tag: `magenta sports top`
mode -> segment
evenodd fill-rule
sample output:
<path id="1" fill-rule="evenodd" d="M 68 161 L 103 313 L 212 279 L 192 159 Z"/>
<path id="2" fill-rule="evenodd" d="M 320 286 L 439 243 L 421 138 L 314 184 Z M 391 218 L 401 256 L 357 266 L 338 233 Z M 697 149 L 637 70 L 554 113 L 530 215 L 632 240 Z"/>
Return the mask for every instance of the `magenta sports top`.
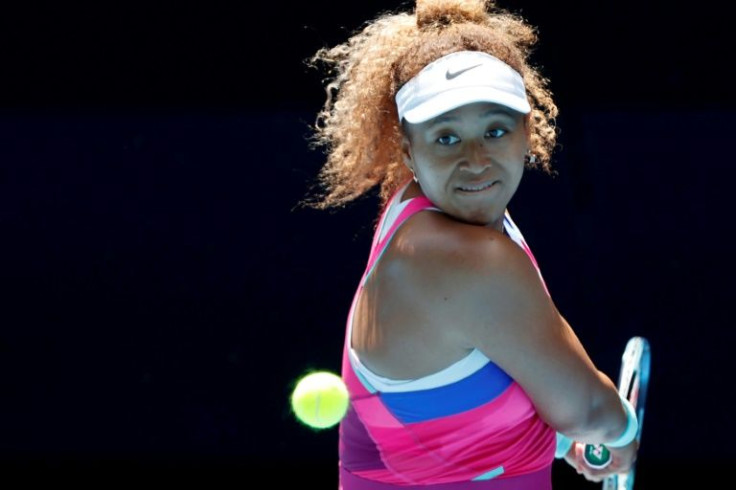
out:
<path id="1" fill-rule="evenodd" d="M 441 211 L 423 196 L 401 201 L 406 184 L 393 197 L 384 210 L 374 236 L 367 265 L 354 297 L 348 317 L 342 363 L 342 376 L 350 393 L 350 406 L 339 427 L 340 490 L 380 490 L 393 488 L 447 490 L 475 489 L 480 490 L 551 490 L 551 470 L 556 444 L 556 432 L 540 418 L 526 393 L 513 379 L 478 350 L 438 373 L 414 380 L 392 380 L 375 375 L 362 364 L 350 344 L 352 319 L 356 303 L 365 282 L 398 227 L 415 213 L 424 210 Z M 538 264 L 507 210 L 504 221 L 505 233 L 524 249 L 539 272 Z"/>

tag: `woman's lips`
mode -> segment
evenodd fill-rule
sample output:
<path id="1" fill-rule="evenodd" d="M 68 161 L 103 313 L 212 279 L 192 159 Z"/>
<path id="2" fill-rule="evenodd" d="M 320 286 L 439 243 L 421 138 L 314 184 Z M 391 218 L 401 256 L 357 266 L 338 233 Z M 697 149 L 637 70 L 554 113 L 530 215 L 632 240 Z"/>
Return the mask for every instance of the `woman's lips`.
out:
<path id="1" fill-rule="evenodd" d="M 485 191 L 491 188 L 498 181 L 486 181 L 484 182 L 474 183 L 470 183 L 457 187 L 461 192 L 472 193 L 476 193 Z"/>

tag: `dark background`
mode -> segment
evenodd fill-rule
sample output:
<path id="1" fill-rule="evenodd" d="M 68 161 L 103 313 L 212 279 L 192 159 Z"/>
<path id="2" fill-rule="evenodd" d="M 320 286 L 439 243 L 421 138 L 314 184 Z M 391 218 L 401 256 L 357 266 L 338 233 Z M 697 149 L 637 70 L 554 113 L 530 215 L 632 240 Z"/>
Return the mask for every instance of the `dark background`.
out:
<path id="1" fill-rule="evenodd" d="M 323 0 L 296 4 L 181 2 L 165 8 L 139 3 L 30 3 L 0 16 L 0 301 L 0 456 L 3 474 L 70 482 L 151 481 L 155 476 L 175 485 L 199 477 L 245 486 L 258 476 L 288 485 L 309 483 L 321 488 L 336 488 L 337 429 L 315 432 L 295 423 L 287 399 L 297 377 L 313 368 L 338 371 L 346 313 L 367 255 L 376 203 L 373 195 L 334 213 L 298 208 L 323 159 L 307 146 L 308 125 L 323 101 L 319 75 L 302 62 L 318 48 L 339 42 L 376 13 L 409 4 Z M 560 109 L 560 139 L 555 178 L 531 171 L 510 208 L 537 257 L 552 294 L 600 368 L 616 379 L 622 347 L 632 334 L 650 338 L 653 358 L 650 393 L 639 465 L 639 488 L 658 488 L 675 474 L 682 484 L 721 474 L 734 457 L 731 382 L 734 336 L 727 308 L 734 290 L 729 241 L 733 207 L 735 103 L 728 15 L 712 0 L 675 8 L 671 2 L 508 1 L 501 3 L 538 26 L 541 40 L 534 59 L 549 78 Z M 598 488 L 558 464 L 555 479 L 559 488 Z"/>

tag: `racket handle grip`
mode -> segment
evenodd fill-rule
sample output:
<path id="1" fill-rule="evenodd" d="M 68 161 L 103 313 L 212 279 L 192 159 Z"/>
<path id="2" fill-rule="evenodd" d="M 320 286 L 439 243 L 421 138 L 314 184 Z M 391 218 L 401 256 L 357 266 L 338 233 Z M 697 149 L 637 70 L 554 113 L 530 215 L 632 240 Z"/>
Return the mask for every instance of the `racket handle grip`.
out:
<path id="1" fill-rule="evenodd" d="M 583 458 L 590 467 L 598 469 L 604 468 L 610 464 L 612 459 L 610 451 L 602 444 L 585 444 Z"/>

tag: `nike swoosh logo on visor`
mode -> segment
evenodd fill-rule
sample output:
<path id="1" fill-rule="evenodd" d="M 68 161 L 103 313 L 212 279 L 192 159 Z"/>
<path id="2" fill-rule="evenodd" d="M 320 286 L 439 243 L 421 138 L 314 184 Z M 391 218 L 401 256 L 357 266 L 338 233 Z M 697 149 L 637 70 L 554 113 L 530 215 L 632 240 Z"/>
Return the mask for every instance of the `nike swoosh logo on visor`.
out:
<path id="1" fill-rule="evenodd" d="M 449 68 L 445 75 L 447 80 L 451 80 L 464 73 L 470 70 L 479 66 L 481 66 L 481 64 L 477 64 L 454 72 L 451 72 Z"/>

